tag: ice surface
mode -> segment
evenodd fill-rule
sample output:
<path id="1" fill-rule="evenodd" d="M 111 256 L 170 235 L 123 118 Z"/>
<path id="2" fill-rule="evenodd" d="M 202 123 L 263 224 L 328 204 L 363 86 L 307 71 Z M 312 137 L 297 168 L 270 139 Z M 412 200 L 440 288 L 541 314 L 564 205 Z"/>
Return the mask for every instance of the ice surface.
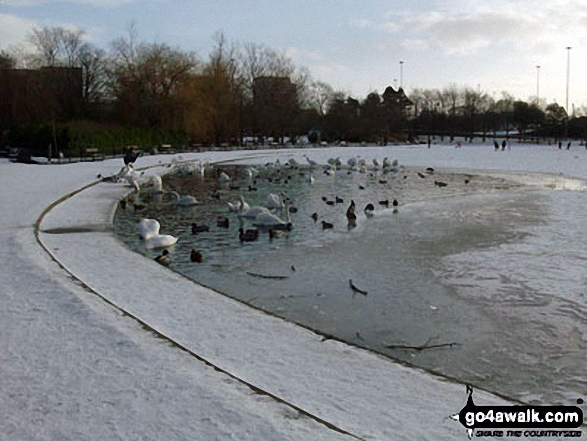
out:
<path id="1" fill-rule="evenodd" d="M 334 341 L 327 341 L 305 329 L 264 314 L 197 285 L 125 248 L 108 230 L 115 204 L 130 189 L 124 185 L 100 183 L 51 208 L 40 226 L 40 239 L 53 258 L 89 288 L 72 279 L 36 242 L 33 225 L 44 210 L 60 198 L 96 180 L 96 174 L 115 174 L 120 167 L 120 159 L 102 162 L 52 166 L 41 166 L 0 163 L 0 245 L 1 253 L 0 366 L 0 434 L 8 440 L 33 439 L 351 439 L 309 418 L 301 416 L 291 407 L 254 392 L 235 379 L 204 364 L 199 359 L 175 347 L 95 295 L 92 290 L 172 340 L 229 373 L 363 439 L 465 439 L 464 428 L 447 417 L 463 408 L 466 396 L 464 386 L 393 362 L 380 356 Z M 494 152 L 491 146 L 435 146 L 431 149 L 403 146 L 356 148 L 287 150 L 276 152 L 222 152 L 182 155 L 186 158 L 214 161 L 237 160 L 258 164 L 280 155 L 282 162 L 293 157 L 302 163 L 304 154 L 322 163 L 331 156 L 391 157 L 405 165 L 557 174 L 575 178 L 587 178 L 583 163 L 587 156 L 583 150 L 560 151 L 548 146 L 515 146 L 511 151 Z M 504 403 L 502 399 L 476 390 L 476 404 Z M 137 166 L 153 165 L 172 156 L 141 157 Z M 155 167 L 148 172 L 166 172 L 165 167 Z M 42 233 L 56 229 L 64 234 Z"/>

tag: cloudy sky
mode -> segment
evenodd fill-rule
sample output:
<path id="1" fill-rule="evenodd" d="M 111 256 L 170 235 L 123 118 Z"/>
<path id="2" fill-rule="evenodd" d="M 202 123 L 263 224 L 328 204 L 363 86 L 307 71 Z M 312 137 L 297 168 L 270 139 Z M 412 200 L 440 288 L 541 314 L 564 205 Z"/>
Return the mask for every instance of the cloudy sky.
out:
<path id="1" fill-rule="evenodd" d="M 400 61 L 403 61 L 403 85 L 408 91 L 414 88 L 442 88 L 452 83 L 477 88 L 498 98 L 503 90 L 525 100 L 537 93 L 537 65 L 540 65 L 540 96 L 565 106 L 566 96 L 567 46 L 571 46 L 570 54 L 571 70 L 569 101 L 579 107 L 587 104 L 587 2 L 583 0 L 411 0 L 71 0 L 0 0 L 0 49 L 22 42 L 32 26 L 55 25 L 83 28 L 94 43 L 105 48 L 115 38 L 123 35 L 133 21 L 142 40 L 162 42 L 197 52 L 204 59 L 210 51 L 216 31 L 222 31 L 229 40 L 236 43 L 254 42 L 283 50 L 301 66 L 308 66 L 313 77 L 360 98 L 375 90 L 382 92 L 384 87 L 400 83 Z"/>

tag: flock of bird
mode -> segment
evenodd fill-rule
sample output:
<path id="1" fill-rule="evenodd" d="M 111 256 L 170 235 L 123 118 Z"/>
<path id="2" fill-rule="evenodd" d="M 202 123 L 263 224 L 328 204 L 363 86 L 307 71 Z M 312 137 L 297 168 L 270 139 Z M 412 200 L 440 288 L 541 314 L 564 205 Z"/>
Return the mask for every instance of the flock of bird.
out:
<path id="1" fill-rule="evenodd" d="M 382 160 L 374 159 L 370 161 L 356 157 L 350 157 L 344 165 L 339 157 L 328 159 L 323 166 L 305 155 L 306 164 L 301 164 L 292 158 L 282 163 L 279 159 L 259 166 L 250 166 L 246 169 L 247 185 L 235 185 L 231 176 L 209 164 L 200 162 L 184 163 L 180 159 L 167 166 L 172 168 L 169 173 L 177 175 L 196 175 L 203 176 L 212 172 L 218 187 L 242 191 L 237 201 L 226 202 L 227 212 L 235 215 L 239 224 L 238 237 L 241 242 L 251 242 L 259 240 L 260 232 L 268 233 L 270 239 L 282 236 L 294 228 L 290 215 L 298 211 L 292 200 L 286 196 L 284 190 L 280 194 L 268 193 L 265 203 L 257 205 L 247 204 L 242 190 L 257 191 L 258 180 L 262 179 L 286 189 L 288 184 L 296 177 L 303 177 L 305 181 L 311 185 L 316 181 L 314 173 L 322 173 L 327 176 L 333 176 L 339 173 L 351 174 L 355 172 L 378 177 L 377 183 L 387 184 L 386 174 L 398 175 L 405 170 L 396 160 L 390 161 L 387 157 Z M 181 195 L 175 191 L 164 190 L 161 177 L 157 175 L 146 175 L 136 172 L 130 163 L 115 177 L 119 180 L 125 180 L 136 189 L 139 196 L 145 192 L 151 195 L 163 195 L 178 207 L 190 207 L 200 204 L 197 199 L 190 195 Z M 147 249 L 167 248 L 175 244 L 179 238 L 166 234 L 160 234 L 160 223 L 154 219 L 142 219 L 137 226 L 138 232 Z M 345 212 L 346 219 L 350 227 L 355 226 L 357 216 L 355 203 L 352 199 Z M 193 223 L 191 230 L 194 235 L 211 231 L 208 225 Z M 136 210 L 144 209 L 146 205 L 129 198 L 120 201 L 122 209 L 130 202 Z M 378 201 L 378 205 L 387 208 L 391 206 L 396 213 L 399 205 L 398 199 Z M 169 250 L 165 249 L 155 260 L 164 265 L 169 265 L 170 257 Z M 366 217 L 372 217 L 375 211 L 375 204 L 369 201 L 362 210 Z M 217 227 L 228 228 L 231 222 L 227 216 L 218 216 L 216 222 Z M 326 204 L 332 206 L 345 203 L 342 198 L 335 195 L 334 199 L 321 197 Z M 192 250 L 190 256 L 191 262 L 202 262 L 204 259 L 200 251 Z M 333 223 L 321 218 L 320 224 L 324 230 L 335 228 Z M 434 173 L 434 169 L 428 167 L 426 174 L 417 173 L 422 178 Z M 310 216 L 316 224 L 319 220 L 320 214 L 316 212 Z M 435 180 L 435 185 L 442 187 L 448 184 Z M 245 221 L 250 223 L 254 228 L 244 229 Z M 220 199 L 219 194 L 215 191 L 214 196 Z M 359 184 L 359 189 L 366 188 Z"/>

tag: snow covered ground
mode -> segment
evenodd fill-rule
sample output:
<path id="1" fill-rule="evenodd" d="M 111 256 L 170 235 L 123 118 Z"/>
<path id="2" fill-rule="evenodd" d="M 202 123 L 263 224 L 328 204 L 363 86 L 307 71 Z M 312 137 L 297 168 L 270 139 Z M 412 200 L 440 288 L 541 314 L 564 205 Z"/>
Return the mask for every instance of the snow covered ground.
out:
<path id="1" fill-rule="evenodd" d="M 403 365 L 378 355 L 322 337 L 300 327 L 252 309 L 211 290 L 204 288 L 125 248 L 111 233 L 111 219 L 118 199 L 131 189 L 125 185 L 100 183 L 68 197 L 73 192 L 97 181 L 96 174 L 115 174 L 122 164 L 119 159 L 102 162 L 47 166 L 0 163 L 0 305 L 0 433 L 5 440 L 54 439 L 252 440 L 411 439 L 466 439 L 464 427 L 447 417 L 461 410 L 466 401 L 465 386 Z M 582 181 L 568 181 L 559 176 L 587 179 L 587 151 L 577 145 L 568 151 L 549 146 L 514 146 L 511 151 L 494 152 L 492 146 L 403 146 L 202 153 L 183 155 L 184 159 L 261 163 L 279 156 L 282 162 L 292 157 L 304 163 L 304 154 L 322 163 L 332 156 L 390 157 L 410 166 L 522 172 L 520 178 L 549 186 L 582 185 Z M 147 173 L 165 172 L 158 160 L 170 161 L 173 156 L 140 157 L 138 167 L 154 166 Z M 475 404 L 502 404 L 506 401 L 485 392 L 475 391 Z M 525 172 L 551 173 L 548 179 L 529 177 Z"/>

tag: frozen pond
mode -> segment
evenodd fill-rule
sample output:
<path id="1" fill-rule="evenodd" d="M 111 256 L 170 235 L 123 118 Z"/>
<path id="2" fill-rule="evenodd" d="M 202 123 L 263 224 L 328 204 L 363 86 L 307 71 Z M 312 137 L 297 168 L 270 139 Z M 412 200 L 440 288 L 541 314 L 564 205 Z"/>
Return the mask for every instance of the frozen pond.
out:
<path id="1" fill-rule="evenodd" d="M 216 178 L 191 175 L 165 177 L 164 189 L 195 196 L 201 204 L 190 208 L 175 207 L 170 196 L 141 197 L 142 209 L 118 210 L 115 224 L 118 235 L 129 247 L 152 258 L 160 254 L 160 250 L 147 251 L 137 236 L 136 222 L 144 217 L 160 220 L 162 233 L 179 236 L 179 241 L 171 250 L 171 269 L 230 296 L 323 333 L 502 394 L 528 401 L 568 404 L 587 389 L 585 366 L 587 330 L 586 277 L 583 268 L 587 260 L 585 224 L 587 196 L 583 191 L 560 191 L 522 184 L 524 180 L 480 174 L 403 169 L 384 174 L 381 170 L 363 173 L 340 170 L 330 177 L 314 169 L 315 184 L 310 185 L 308 167 L 263 173 L 254 182 L 248 179 L 245 166 L 225 166 L 219 168 L 233 177 L 231 184 L 220 184 Z M 268 194 L 282 192 L 293 201 L 297 212 L 291 214 L 294 229 L 283 237 L 272 239 L 263 231 L 258 241 L 241 243 L 238 238 L 239 218 L 228 210 L 227 202 L 235 202 L 242 193 L 250 205 L 264 205 Z M 357 226 L 349 227 L 345 214 L 351 199 L 357 204 Z M 201 252 L 205 261 L 196 264 L 189 259 L 192 248 Z M 192 235 L 191 223 L 209 226 L 210 231 Z M 375 206 L 374 216 L 367 218 L 362 209 L 370 202 Z M 216 226 L 217 216 L 229 217 L 229 228 Z M 320 221 L 332 222 L 334 228 L 324 230 Z M 352 290 L 349 279 L 367 295 Z M 540 175 L 526 176 L 527 181 L 540 181 Z M 392 207 L 393 198 L 400 202 L 396 212 Z M 317 223 L 310 215 L 319 214 Z M 390 201 L 389 208 L 379 202 Z"/>

